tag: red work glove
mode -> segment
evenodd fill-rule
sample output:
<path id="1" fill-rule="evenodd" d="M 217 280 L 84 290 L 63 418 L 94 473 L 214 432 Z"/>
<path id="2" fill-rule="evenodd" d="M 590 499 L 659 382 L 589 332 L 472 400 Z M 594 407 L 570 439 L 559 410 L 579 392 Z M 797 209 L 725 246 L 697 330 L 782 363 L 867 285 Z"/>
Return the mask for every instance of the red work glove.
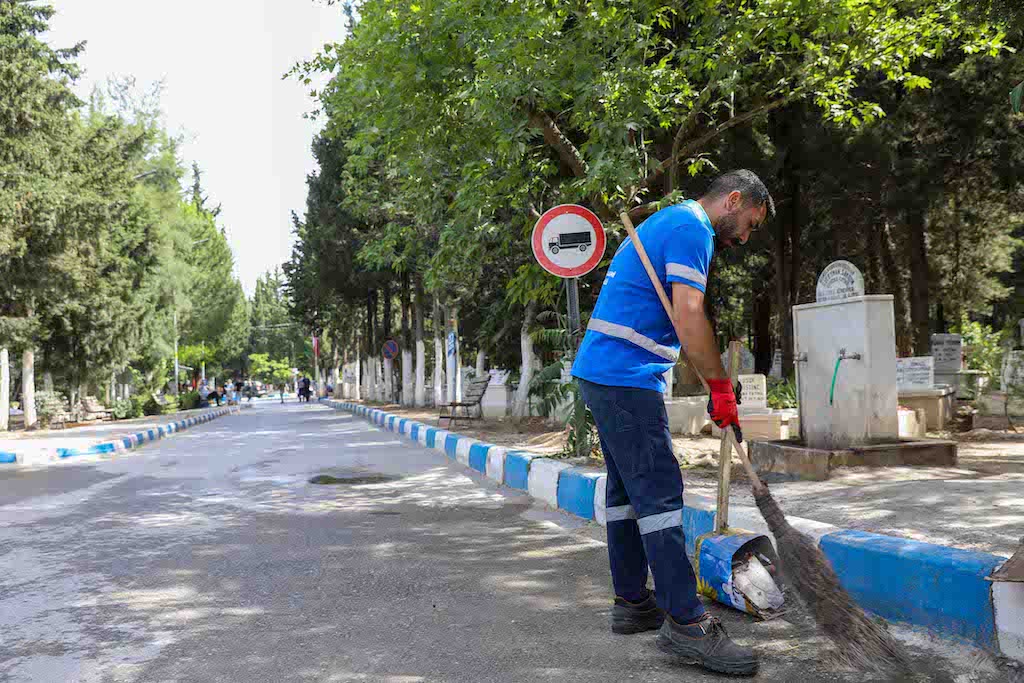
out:
<path id="1" fill-rule="evenodd" d="M 708 383 L 711 394 L 708 406 L 708 412 L 713 422 L 723 429 L 732 426 L 737 434 L 737 440 L 741 440 L 737 407 L 737 399 L 732 385 L 729 379 L 708 379 Z"/>

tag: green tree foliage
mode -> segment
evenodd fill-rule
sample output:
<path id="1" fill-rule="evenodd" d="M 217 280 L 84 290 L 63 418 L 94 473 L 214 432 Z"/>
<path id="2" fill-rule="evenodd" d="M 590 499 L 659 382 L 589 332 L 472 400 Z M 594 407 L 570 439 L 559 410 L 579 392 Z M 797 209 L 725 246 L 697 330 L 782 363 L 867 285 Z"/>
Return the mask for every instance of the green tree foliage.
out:
<path id="1" fill-rule="evenodd" d="M 82 104 L 70 90 L 78 71 L 74 61 L 84 45 L 55 50 L 43 38 L 54 9 L 46 3 L 0 0 L 0 344 L 42 351 L 42 367 L 75 396 L 81 386 L 105 384 L 113 373 L 134 363 L 157 389 L 175 342 L 175 327 L 183 343 L 207 341 L 224 364 L 243 357 L 248 336 L 246 304 L 223 233 L 215 224 L 216 213 L 182 191 L 184 170 L 175 141 L 160 126 L 159 89 L 141 95 L 130 78 L 111 82 Z"/>

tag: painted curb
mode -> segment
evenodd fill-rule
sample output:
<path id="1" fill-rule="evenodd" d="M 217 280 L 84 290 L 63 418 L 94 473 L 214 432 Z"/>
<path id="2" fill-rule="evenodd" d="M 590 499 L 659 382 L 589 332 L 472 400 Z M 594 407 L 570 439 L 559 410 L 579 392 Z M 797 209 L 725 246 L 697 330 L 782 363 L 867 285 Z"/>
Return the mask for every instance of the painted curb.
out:
<path id="1" fill-rule="evenodd" d="M 890 620 L 923 627 L 941 635 L 992 650 L 998 648 L 1004 655 L 1024 662 L 1024 584 L 987 582 L 986 578 L 1007 558 L 999 556 L 841 528 L 808 519 L 788 517 L 790 524 L 816 541 L 833 564 L 844 587 L 866 609 Z M 541 501 L 583 519 L 606 523 L 606 475 L 600 471 L 574 467 L 567 463 L 520 450 L 511 450 L 418 423 L 406 430 L 406 419 L 353 403 L 330 401 L 331 407 L 364 416 L 381 425 L 392 425 L 397 418 L 400 432 L 425 447 L 433 449 L 507 487 L 526 492 Z M 715 530 L 715 501 L 711 497 L 686 494 L 682 519 L 688 554 L 694 558 L 698 538 Z M 735 505 L 730 508 L 730 521 L 736 527 L 772 537 L 756 507 Z"/>
<path id="2" fill-rule="evenodd" d="M 196 425 L 205 423 L 233 412 L 238 412 L 242 408 L 232 408 L 224 407 L 210 412 L 169 423 L 153 428 L 109 440 L 78 447 L 59 447 L 19 452 L 0 452 L 0 463 L 23 465 L 42 465 L 81 456 L 108 455 L 125 452 L 167 437 Z"/>
<path id="3" fill-rule="evenodd" d="M 561 472 L 572 467 L 569 463 L 543 458 L 536 458 L 530 464 L 527 491 L 532 497 L 540 499 L 553 507 L 558 507 L 558 491 Z"/>

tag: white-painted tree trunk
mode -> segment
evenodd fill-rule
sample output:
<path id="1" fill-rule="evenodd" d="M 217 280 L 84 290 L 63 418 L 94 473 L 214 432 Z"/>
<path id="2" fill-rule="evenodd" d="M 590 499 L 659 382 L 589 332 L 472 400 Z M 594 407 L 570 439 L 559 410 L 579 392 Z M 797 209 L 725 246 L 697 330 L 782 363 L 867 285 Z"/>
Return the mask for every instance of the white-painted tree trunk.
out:
<path id="1" fill-rule="evenodd" d="M 43 391 L 48 392 L 54 392 L 54 383 L 52 373 L 48 371 L 43 373 L 42 381 L 43 387 Z M 45 363 L 45 357 L 44 359 L 44 365 Z"/>
<path id="2" fill-rule="evenodd" d="M 448 322 L 448 338 L 454 337 L 454 349 L 450 349 L 446 338 L 445 354 L 447 382 L 447 394 L 453 402 L 461 402 L 461 375 L 459 357 L 459 341 L 458 314 L 457 309 L 452 309 Z"/>
<path id="3" fill-rule="evenodd" d="M 416 343 L 415 387 L 415 407 L 423 407 L 426 405 L 425 378 L 425 342 L 420 338 Z"/>
<path id="4" fill-rule="evenodd" d="M 34 373 L 35 357 L 34 350 L 28 349 L 23 352 L 22 365 L 23 363 L 22 374 L 22 408 L 24 413 L 26 429 L 36 426 L 38 421 L 35 403 L 35 380 Z"/>
<path id="5" fill-rule="evenodd" d="M 384 378 L 383 385 L 385 400 L 388 403 L 394 403 L 393 378 L 394 377 L 393 360 L 385 359 L 383 364 L 384 368 Z"/>
<path id="6" fill-rule="evenodd" d="M 666 383 L 666 389 L 664 395 L 666 400 L 671 399 L 673 395 L 674 375 L 674 366 L 672 367 L 663 376 Z"/>
<path id="7" fill-rule="evenodd" d="M 4 348 L 0 350 L 0 431 L 7 431 L 9 427 L 10 407 L 10 373 L 9 350 Z"/>
<path id="8" fill-rule="evenodd" d="M 478 350 L 476 360 L 476 376 L 481 377 L 485 375 L 486 355 L 483 350 Z"/>
<path id="9" fill-rule="evenodd" d="M 435 406 L 440 406 L 446 404 L 446 378 L 444 369 L 445 365 L 444 341 L 442 337 L 435 336 L 434 344 L 435 348 L 435 358 L 433 378 L 434 388 L 434 396 Z"/>
<path id="10" fill-rule="evenodd" d="M 513 411 L 514 417 L 521 418 L 529 417 L 529 387 L 532 380 L 535 359 L 533 342 L 529 334 L 529 330 L 533 323 L 537 306 L 532 302 L 527 305 L 523 324 L 521 328 L 521 362 L 520 379 L 514 400 Z"/>
<path id="11" fill-rule="evenodd" d="M 402 354 L 402 365 L 401 369 L 402 379 L 402 393 L 401 402 L 403 406 L 412 406 L 414 402 L 413 399 L 413 355 L 411 350 L 407 349 L 403 349 Z"/>

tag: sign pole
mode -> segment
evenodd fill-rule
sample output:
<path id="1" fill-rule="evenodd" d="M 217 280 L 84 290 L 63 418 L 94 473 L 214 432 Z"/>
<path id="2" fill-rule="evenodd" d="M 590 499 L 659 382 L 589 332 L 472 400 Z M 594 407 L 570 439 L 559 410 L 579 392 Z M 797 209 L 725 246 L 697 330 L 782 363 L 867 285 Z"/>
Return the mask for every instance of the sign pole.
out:
<path id="1" fill-rule="evenodd" d="M 578 349 L 580 339 L 581 327 L 581 318 L 579 306 L 578 279 L 574 277 L 565 279 L 567 294 L 568 316 L 568 321 L 573 357 Z"/>

